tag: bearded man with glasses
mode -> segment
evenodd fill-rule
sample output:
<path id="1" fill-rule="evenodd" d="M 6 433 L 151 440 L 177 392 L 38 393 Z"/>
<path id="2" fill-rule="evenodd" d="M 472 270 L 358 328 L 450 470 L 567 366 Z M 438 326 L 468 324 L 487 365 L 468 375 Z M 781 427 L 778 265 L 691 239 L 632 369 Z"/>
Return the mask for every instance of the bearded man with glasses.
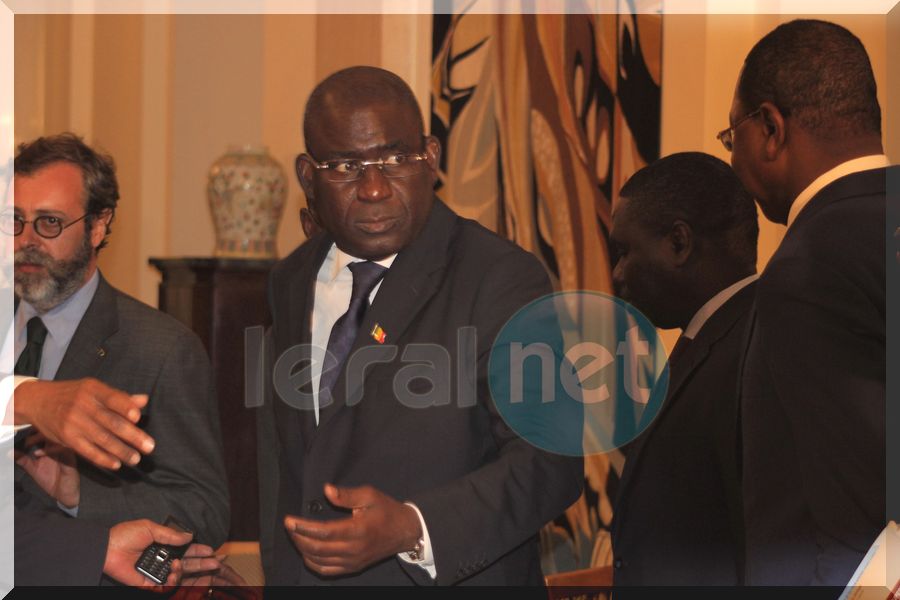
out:
<path id="1" fill-rule="evenodd" d="M 0 217 L 0 231 L 14 239 L 15 314 L 2 350 L 15 364 L 15 404 L 4 411 L 4 423 L 25 427 L 18 437 L 17 478 L 23 493 L 40 499 L 45 508 L 109 527 L 120 522 L 146 518 L 161 523 L 171 514 L 192 529 L 199 541 L 217 548 L 226 538 L 229 520 L 228 501 L 217 408 L 208 358 L 198 337 L 173 318 L 143 304 L 110 286 L 98 271 L 98 253 L 106 244 L 119 195 L 112 159 L 93 150 L 74 134 L 43 137 L 19 147 L 14 162 L 14 202 Z M 24 578 L 35 581 L 59 582 L 52 572 Z M 64 544 L 45 539 L 47 546 Z"/>

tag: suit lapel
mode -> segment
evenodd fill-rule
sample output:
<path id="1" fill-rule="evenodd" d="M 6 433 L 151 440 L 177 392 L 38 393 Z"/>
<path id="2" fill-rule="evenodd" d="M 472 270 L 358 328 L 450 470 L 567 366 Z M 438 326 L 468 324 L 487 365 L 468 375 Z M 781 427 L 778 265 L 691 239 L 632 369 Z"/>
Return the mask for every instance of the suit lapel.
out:
<path id="1" fill-rule="evenodd" d="M 372 330 L 377 323 L 386 334 L 385 344 L 397 344 L 410 324 L 437 290 L 442 279 L 441 274 L 446 264 L 450 239 L 457 216 L 439 200 L 435 198 L 433 208 L 422 231 L 408 247 L 400 252 L 385 276 L 373 303 L 367 312 L 348 357 L 363 347 L 377 344 L 372 335 Z M 346 367 L 346 362 L 333 388 L 332 403 L 320 410 L 320 424 L 316 432 L 320 433 L 339 410 L 347 405 L 347 398 L 360 399 L 365 380 L 378 370 L 378 364 L 366 370 L 363 381 L 355 382 L 349 390 L 344 371 Z"/>
<path id="2" fill-rule="evenodd" d="M 54 379 L 58 381 L 68 380 L 97 375 L 108 355 L 107 340 L 119 330 L 119 324 L 116 297 L 117 293 L 100 274 L 98 286 L 93 298 L 78 326 L 70 342 Z"/>
<path id="3" fill-rule="evenodd" d="M 292 282 L 289 292 L 289 343 L 301 344 L 302 352 L 300 358 L 303 364 L 309 364 L 310 356 L 312 313 L 315 300 L 315 291 L 318 272 L 334 241 L 325 234 L 317 243 L 312 260 L 306 261 Z M 292 410 L 288 412 L 292 418 L 298 419 L 304 443 L 308 445 L 316 428 L 315 415 L 313 410 Z M 300 391 L 312 395 L 312 384 L 308 381 Z"/>
<path id="4" fill-rule="evenodd" d="M 677 367 L 670 372 L 670 384 L 662 406 L 653 420 L 640 435 L 628 453 L 620 487 L 619 495 L 624 497 L 639 467 L 645 446 L 664 417 L 679 400 L 681 390 L 695 372 L 704 362 L 715 344 L 728 333 L 741 316 L 750 310 L 756 282 L 752 282 L 739 291 L 714 313 L 704 325 L 685 353 Z M 738 389 L 738 382 L 735 382 L 735 394 Z"/>

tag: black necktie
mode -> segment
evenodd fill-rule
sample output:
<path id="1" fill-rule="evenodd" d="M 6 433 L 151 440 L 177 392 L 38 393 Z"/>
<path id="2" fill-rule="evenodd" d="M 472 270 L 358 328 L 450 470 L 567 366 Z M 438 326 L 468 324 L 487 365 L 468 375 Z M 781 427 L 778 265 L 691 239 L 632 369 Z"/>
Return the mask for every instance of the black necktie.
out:
<path id="1" fill-rule="evenodd" d="M 669 361 L 670 367 L 674 367 L 682 360 L 684 355 L 688 351 L 693 340 L 682 335 L 678 339 L 669 356 Z"/>
<path id="2" fill-rule="evenodd" d="M 384 275 L 386 268 L 372 261 L 350 263 L 348 266 L 353 276 L 351 297 L 348 309 L 335 323 L 331 331 L 319 386 L 319 407 L 328 406 L 331 399 L 330 393 L 352 346 L 369 305 L 368 299 L 372 291 Z"/>
<path id="3" fill-rule="evenodd" d="M 41 319 L 37 316 L 31 318 L 27 324 L 27 343 L 24 349 L 20 355 L 14 367 L 14 374 L 36 377 L 39 372 L 44 342 L 47 334 L 47 330 Z"/>

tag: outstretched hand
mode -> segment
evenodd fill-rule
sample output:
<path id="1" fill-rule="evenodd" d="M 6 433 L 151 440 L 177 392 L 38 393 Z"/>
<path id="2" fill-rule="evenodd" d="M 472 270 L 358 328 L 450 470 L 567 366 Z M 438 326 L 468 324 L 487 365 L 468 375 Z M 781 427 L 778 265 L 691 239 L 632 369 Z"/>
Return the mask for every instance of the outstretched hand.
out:
<path id="1" fill-rule="evenodd" d="M 414 509 L 370 486 L 351 488 L 341 488 L 327 483 L 324 487 L 325 497 L 335 506 L 352 510 L 351 517 L 330 521 L 315 521 L 287 515 L 284 521 L 284 525 L 293 543 L 309 568 L 324 576 L 344 575 L 357 572 L 376 562 L 405 551 L 412 551 L 422 533 L 420 521 Z"/>
<path id="2" fill-rule="evenodd" d="M 27 381 L 16 388 L 14 398 L 14 420 L 16 424 L 31 424 L 52 442 L 68 447 L 89 461 L 103 468 L 118 470 L 122 464 L 137 465 L 142 455 L 153 451 L 155 441 L 136 425 L 148 400 L 147 395 L 131 395 L 106 385 L 94 379 L 86 378 L 72 381 Z"/>

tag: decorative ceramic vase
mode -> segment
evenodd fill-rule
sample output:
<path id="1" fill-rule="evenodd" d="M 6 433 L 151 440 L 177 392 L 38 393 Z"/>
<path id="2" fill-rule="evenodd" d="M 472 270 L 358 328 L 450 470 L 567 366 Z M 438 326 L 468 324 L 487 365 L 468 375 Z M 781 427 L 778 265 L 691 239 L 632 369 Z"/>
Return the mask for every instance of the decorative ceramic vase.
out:
<path id="1" fill-rule="evenodd" d="M 227 152 L 213 163 L 208 176 L 207 194 L 216 230 L 216 243 L 215 256 L 220 257 L 265 259 L 277 257 L 275 241 L 279 221 L 284 207 L 287 187 L 283 169 L 268 153 L 265 147 L 242 146 L 229 148 Z"/>

